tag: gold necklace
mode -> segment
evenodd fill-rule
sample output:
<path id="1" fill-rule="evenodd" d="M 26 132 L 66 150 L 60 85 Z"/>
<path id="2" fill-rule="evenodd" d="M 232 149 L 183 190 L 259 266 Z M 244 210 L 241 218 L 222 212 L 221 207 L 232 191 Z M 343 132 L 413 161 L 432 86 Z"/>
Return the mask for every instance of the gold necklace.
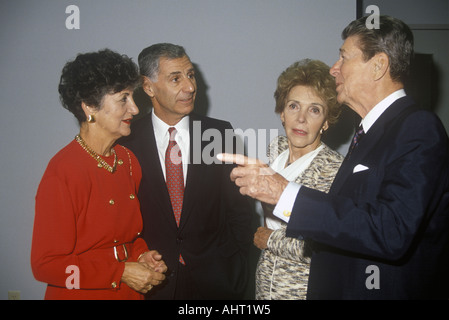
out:
<path id="1" fill-rule="evenodd" d="M 90 148 L 80 136 L 81 135 L 76 135 L 75 139 L 85 151 L 95 159 L 98 163 L 98 167 L 102 167 L 108 171 L 108 172 L 113 173 L 115 172 L 117 164 L 117 156 L 115 151 L 112 147 L 111 152 L 114 156 L 114 162 L 112 167 L 95 152 L 91 149 Z"/>

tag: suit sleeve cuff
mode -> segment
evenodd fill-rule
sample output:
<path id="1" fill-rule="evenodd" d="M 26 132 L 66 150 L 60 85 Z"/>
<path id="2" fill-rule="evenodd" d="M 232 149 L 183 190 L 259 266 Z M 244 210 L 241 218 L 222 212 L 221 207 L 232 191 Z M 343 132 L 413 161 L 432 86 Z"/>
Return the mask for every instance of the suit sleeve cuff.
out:
<path id="1" fill-rule="evenodd" d="M 292 182 L 290 182 L 285 189 L 282 194 L 273 212 L 274 215 L 287 223 L 288 223 L 290 218 L 293 207 L 298 193 L 302 185 Z"/>

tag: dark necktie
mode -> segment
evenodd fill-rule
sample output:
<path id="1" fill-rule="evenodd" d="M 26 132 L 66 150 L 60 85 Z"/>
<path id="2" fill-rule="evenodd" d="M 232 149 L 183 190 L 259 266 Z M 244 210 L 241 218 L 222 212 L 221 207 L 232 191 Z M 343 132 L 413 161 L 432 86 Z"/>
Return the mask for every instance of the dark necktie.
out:
<path id="1" fill-rule="evenodd" d="M 361 124 L 357 129 L 351 143 L 347 156 L 348 159 L 355 147 L 357 147 L 358 144 L 365 134 L 365 133 Z"/>
<path id="2" fill-rule="evenodd" d="M 176 222 L 178 227 L 179 227 L 183 201 L 184 187 L 184 181 L 182 160 L 182 156 L 181 151 L 178 145 L 175 140 L 175 136 L 177 132 L 173 126 L 168 129 L 169 133 L 169 143 L 165 155 L 166 177 L 166 182 L 172 206 Z M 179 260 L 182 264 L 186 264 L 180 254 Z"/>

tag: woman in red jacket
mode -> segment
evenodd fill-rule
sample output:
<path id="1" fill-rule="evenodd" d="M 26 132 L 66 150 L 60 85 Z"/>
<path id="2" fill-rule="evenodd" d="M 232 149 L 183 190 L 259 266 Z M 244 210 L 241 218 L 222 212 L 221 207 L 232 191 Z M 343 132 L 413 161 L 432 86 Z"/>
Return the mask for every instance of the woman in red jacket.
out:
<path id="1" fill-rule="evenodd" d="M 62 105 L 76 116 L 81 130 L 74 140 L 56 154 L 49 163 L 37 191 L 35 217 L 31 255 L 32 270 L 37 280 L 48 283 L 45 299 L 142 299 L 144 294 L 163 281 L 166 268 L 161 256 L 155 251 L 149 251 L 145 242 L 139 237 L 142 227 L 142 222 L 139 203 L 136 197 L 142 173 L 139 164 L 132 151 L 114 143 L 117 139 L 130 134 L 130 121 L 139 111 L 133 100 L 133 91 L 140 81 L 137 66 L 127 57 L 106 49 L 98 52 L 81 54 L 65 65 L 60 79 L 59 90 Z"/>

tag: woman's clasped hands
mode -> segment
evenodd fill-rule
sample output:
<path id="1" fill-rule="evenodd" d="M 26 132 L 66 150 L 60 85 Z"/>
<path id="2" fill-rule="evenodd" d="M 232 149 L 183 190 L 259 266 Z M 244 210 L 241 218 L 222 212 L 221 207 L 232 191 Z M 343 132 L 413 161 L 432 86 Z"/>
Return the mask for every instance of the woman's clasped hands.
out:
<path id="1" fill-rule="evenodd" d="M 161 284 L 165 277 L 165 272 L 167 271 L 167 267 L 160 254 L 157 251 L 153 250 L 144 253 L 139 257 L 137 262 L 125 262 L 125 268 L 121 280 L 134 290 L 144 294 L 151 290 L 155 286 Z"/>

